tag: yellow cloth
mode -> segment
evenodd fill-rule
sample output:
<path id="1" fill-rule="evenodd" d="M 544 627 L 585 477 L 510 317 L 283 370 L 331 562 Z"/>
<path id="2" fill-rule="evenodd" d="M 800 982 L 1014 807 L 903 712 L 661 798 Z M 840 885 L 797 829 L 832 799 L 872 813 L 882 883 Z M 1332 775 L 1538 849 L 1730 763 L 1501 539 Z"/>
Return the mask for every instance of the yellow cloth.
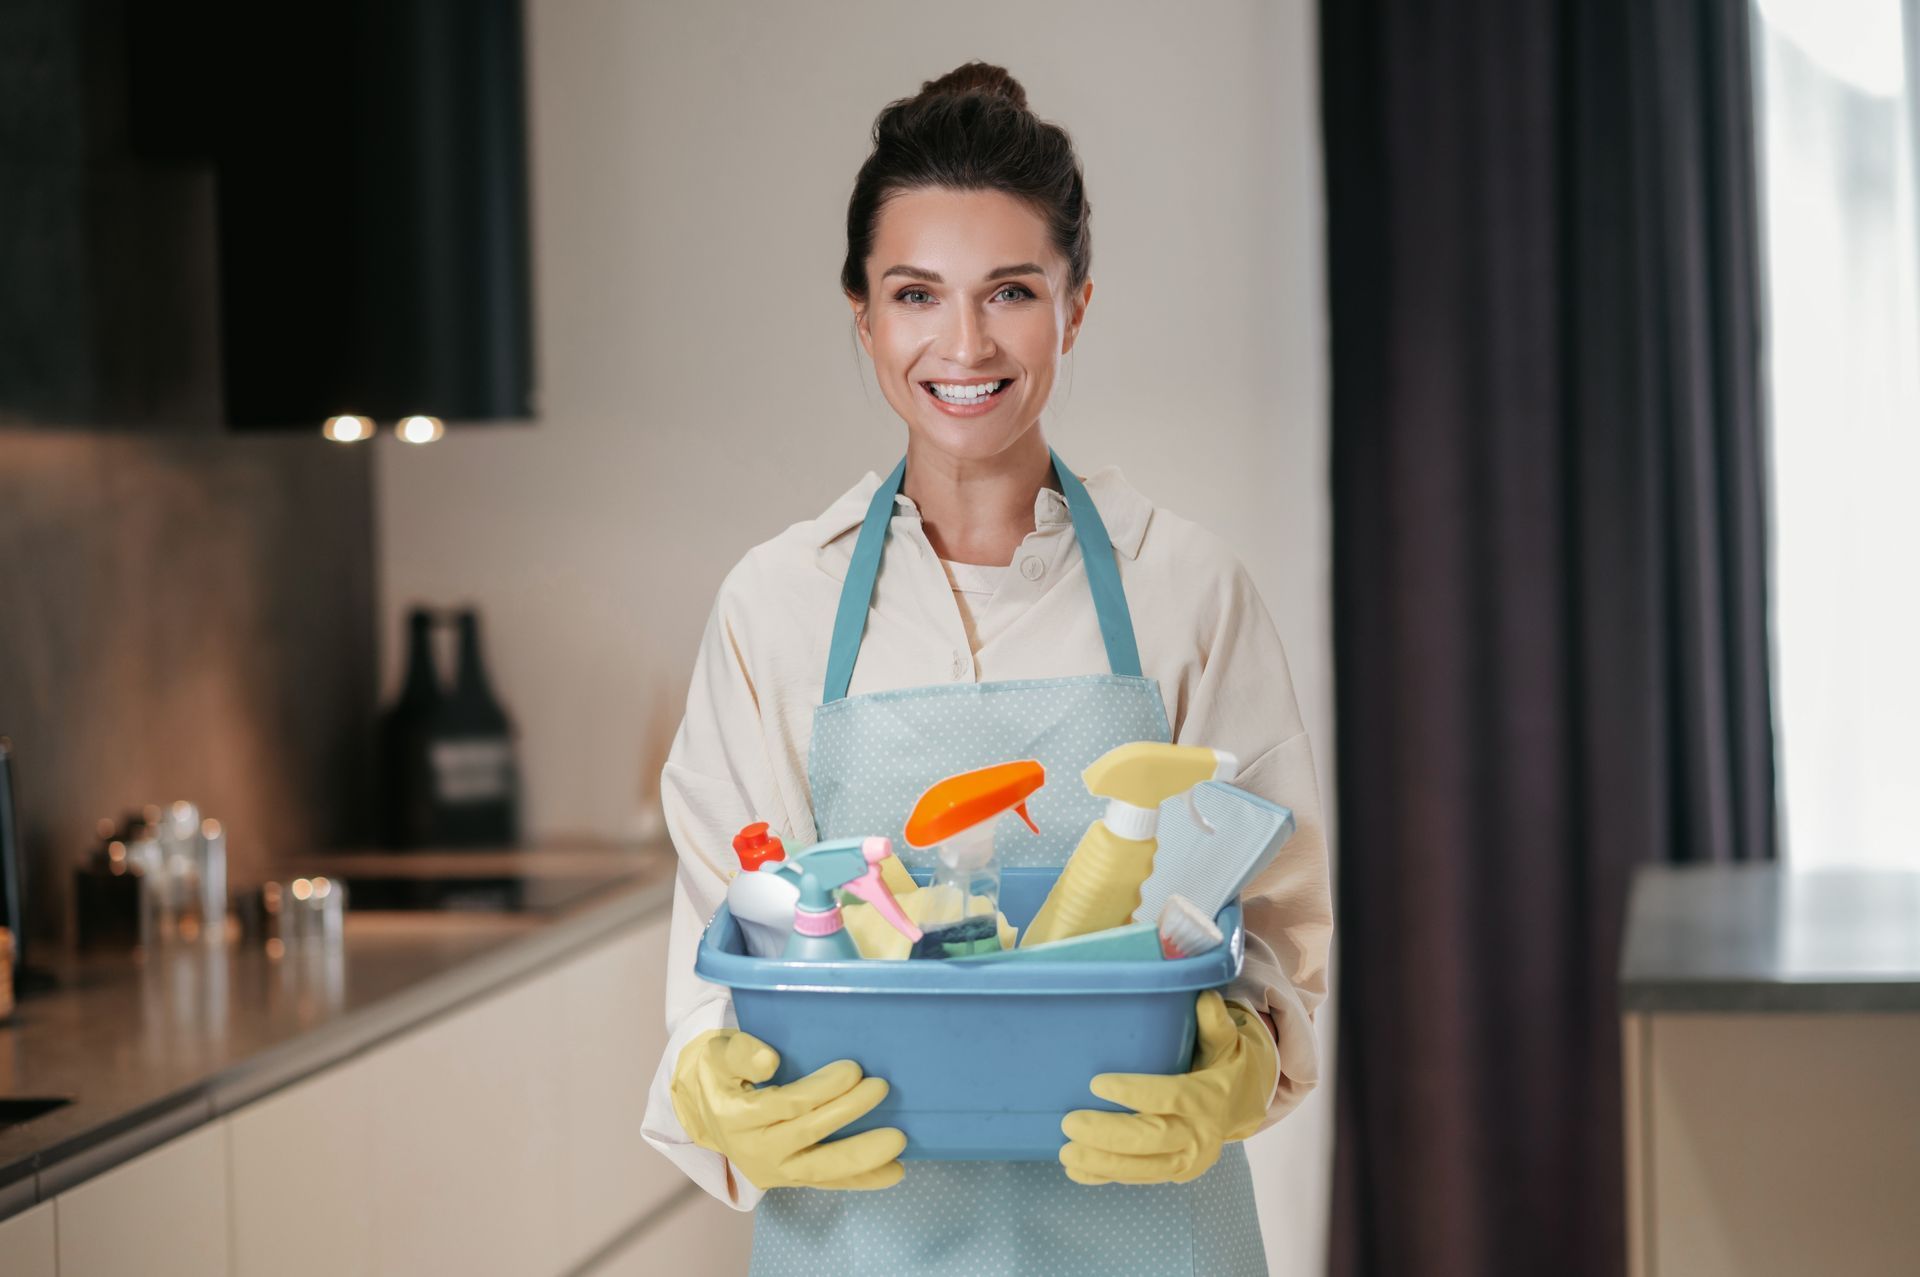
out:
<path id="1" fill-rule="evenodd" d="M 838 1189 L 881 1189 L 895 1184 L 904 1172 L 897 1158 L 907 1142 L 898 1128 L 880 1128 L 823 1144 L 826 1137 L 875 1108 L 889 1092 L 883 1079 L 863 1077 L 861 1068 L 850 1059 L 835 1062 L 787 1085 L 760 1086 L 778 1070 L 779 1054 L 759 1039 L 735 1029 L 706 1031 L 688 1043 L 679 1056 L 670 1090 L 676 1117 L 695 1144 L 723 1155 L 757 1190 L 797 1186 Z"/>
<path id="2" fill-rule="evenodd" d="M 905 960 L 911 952 L 911 943 L 868 903 L 858 902 L 842 907 L 843 924 L 864 959 Z M 919 926 L 934 895 L 917 887 L 905 893 L 896 890 L 896 896 L 909 919 Z M 1003 949 L 1015 948 L 1017 932 L 1002 914 L 996 913 L 1000 941 Z M 984 897 L 972 896 L 969 901 L 984 905 Z"/>
<path id="3" fill-rule="evenodd" d="M 1227 1005 L 1217 991 L 1207 990 L 1197 999 L 1198 1043 L 1193 1068 L 1184 1075 L 1100 1074 L 1089 1085 L 1095 1096 L 1132 1108 L 1133 1114 L 1078 1109 L 1065 1115 L 1061 1126 L 1069 1141 L 1058 1155 L 1070 1178 L 1081 1184 L 1187 1182 L 1206 1172 L 1217 1160 L 1224 1142 L 1244 1139 L 1260 1128 L 1273 1090 L 1278 1058 L 1273 1038 L 1259 1014 L 1238 1003 Z"/>
<path id="4" fill-rule="evenodd" d="M 918 889 L 918 885 L 897 855 L 886 856 L 878 863 L 883 882 L 897 898 L 902 898 Z"/>

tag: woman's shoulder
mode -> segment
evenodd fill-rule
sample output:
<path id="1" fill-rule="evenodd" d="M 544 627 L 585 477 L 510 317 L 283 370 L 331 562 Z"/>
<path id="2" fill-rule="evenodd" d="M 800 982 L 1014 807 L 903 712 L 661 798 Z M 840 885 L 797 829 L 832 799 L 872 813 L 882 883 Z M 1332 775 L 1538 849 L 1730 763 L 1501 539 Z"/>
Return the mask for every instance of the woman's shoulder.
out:
<path id="1" fill-rule="evenodd" d="M 801 521 L 790 525 L 777 534 L 748 548 L 724 574 L 717 592 L 717 602 L 723 606 L 741 604 L 763 606 L 773 597 L 784 595 L 812 562 L 813 554 L 805 534 L 811 521 Z"/>
<path id="2" fill-rule="evenodd" d="M 1121 572 L 1137 629 L 1144 627 L 1143 650 L 1157 636 L 1165 650 L 1187 651 L 1186 641 L 1196 641 L 1200 652 L 1212 652 L 1221 644 L 1253 629 L 1273 631 L 1272 616 L 1246 563 L 1230 540 L 1198 521 L 1163 505 L 1152 504 L 1150 521 L 1132 563 L 1121 561 Z"/>
<path id="3" fill-rule="evenodd" d="M 745 602 L 764 605 L 769 598 L 789 596 L 794 590 L 818 591 L 830 586 L 837 591 L 837 584 L 819 571 L 823 550 L 857 528 L 881 478 L 870 471 L 815 516 L 792 522 L 779 532 L 747 549 L 722 578 L 717 600 L 723 604 Z"/>
<path id="4" fill-rule="evenodd" d="M 1208 580 L 1227 581 L 1245 574 L 1244 564 L 1230 542 L 1197 521 L 1160 504 L 1134 488 L 1116 466 L 1109 465 L 1085 477 L 1084 483 L 1101 514 L 1117 552 L 1125 559 L 1137 560 L 1142 570 L 1176 570 L 1194 584 Z"/>

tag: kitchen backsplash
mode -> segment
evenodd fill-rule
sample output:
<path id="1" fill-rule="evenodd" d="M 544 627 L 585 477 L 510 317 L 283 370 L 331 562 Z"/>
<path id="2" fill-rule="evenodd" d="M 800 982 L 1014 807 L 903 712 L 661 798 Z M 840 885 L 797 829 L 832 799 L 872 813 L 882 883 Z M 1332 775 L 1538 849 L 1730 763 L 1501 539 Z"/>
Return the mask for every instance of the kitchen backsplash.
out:
<path id="1" fill-rule="evenodd" d="M 371 753 L 376 693 L 375 580 L 370 450 L 327 444 L 314 435 L 239 437 L 216 432 L 190 436 L 0 427 L 0 733 L 11 737 L 33 922 L 42 934 L 67 935 L 72 868 L 92 840 L 95 821 L 141 803 L 189 798 L 227 826 L 232 882 L 250 881 L 268 853 L 364 841 L 372 834 Z"/>

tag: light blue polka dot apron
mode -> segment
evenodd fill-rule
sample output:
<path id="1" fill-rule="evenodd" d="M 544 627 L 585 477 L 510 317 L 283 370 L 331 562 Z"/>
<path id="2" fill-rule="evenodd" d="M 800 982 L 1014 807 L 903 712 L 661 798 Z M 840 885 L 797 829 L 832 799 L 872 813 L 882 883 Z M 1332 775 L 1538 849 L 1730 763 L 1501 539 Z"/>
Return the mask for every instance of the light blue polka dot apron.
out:
<path id="1" fill-rule="evenodd" d="M 837 612 L 823 700 L 812 727 L 808 780 L 820 839 L 882 833 L 890 835 L 911 869 L 931 869 L 931 857 L 904 845 L 904 819 L 925 787 L 946 775 L 1023 757 L 1041 760 L 1050 781 L 1029 802 L 1041 835 L 999 840 L 1003 864 L 1060 867 L 1105 803 L 1086 793 L 1078 775 L 1105 751 L 1132 740 L 1170 740 L 1168 720 L 1156 681 L 1144 677 L 1110 539 L 1086 489 L 1055 453 L 1051 459 L 1079 542 L 1112 672 L 1060 678 L 930 686 L 846 696 L 905 465 L 904 458 L 876 492 L 861 527 Z M 1267 1272 L 1243 1146 L 1230 1143 L 1210 1172 L 1187 1184 L 1082 1186 L 1069 1181 L 1059 1163 L 907 1162 L 901 1183 L 874 1193 L 778 1187 L 766 1193 L 757 1208 L 751 1272 L 755 1277 L 901 1277 L 905 1274 L 1135 1274 L 1229 1276 Z"/>

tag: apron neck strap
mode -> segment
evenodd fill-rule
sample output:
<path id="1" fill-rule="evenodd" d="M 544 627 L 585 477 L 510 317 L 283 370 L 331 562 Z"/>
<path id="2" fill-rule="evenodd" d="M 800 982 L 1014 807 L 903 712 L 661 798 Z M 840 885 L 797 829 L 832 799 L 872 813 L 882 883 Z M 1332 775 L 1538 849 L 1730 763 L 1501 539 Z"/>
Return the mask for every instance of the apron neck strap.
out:
<path id="1" fill-rule="evenodd" d="M 906 461 L 904 457 L 874 493 L 857 538 L 836 613 L 822 703 L 837 701 L 846 696 L 862 640 L 895 501 L 904 480 Z M 1067 503 L 1092 594 L 1112 674 L 1139 677 L 1141 669 L 1136 640 L 1110 537 L 1086 488 L 1050 448 L 1053 470 Z"/>

